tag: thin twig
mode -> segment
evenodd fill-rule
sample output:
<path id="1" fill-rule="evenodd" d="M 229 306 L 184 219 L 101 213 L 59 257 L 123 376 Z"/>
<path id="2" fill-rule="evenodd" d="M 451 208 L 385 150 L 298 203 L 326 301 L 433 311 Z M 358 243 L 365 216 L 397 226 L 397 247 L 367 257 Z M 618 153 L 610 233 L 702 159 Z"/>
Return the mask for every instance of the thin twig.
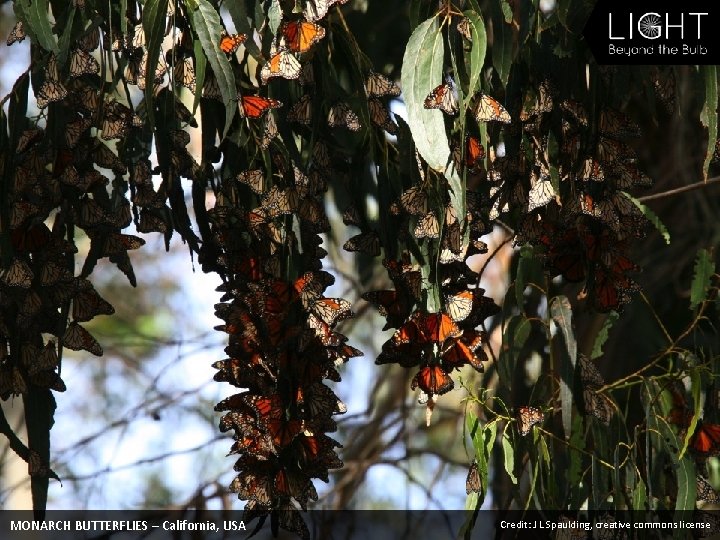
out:
<path id="1" fill-rule="evenodd" d="M 636 198 L 641 202 L 645 202 L 665 198 L 682 193 L 699 189 L 715 184 L 720 183 L 720 177 L 714 177 L 703 181 L 676 188 L 666 191 Z"/>

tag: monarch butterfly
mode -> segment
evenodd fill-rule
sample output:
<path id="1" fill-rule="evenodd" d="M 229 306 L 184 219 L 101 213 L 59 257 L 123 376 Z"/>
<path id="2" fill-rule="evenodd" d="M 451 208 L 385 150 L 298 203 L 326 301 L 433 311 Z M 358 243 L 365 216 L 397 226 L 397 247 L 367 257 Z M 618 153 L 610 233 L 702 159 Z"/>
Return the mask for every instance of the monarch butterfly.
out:
<path id="1" fill-rule="evenodd" d="M 427 213 L 428 195 L 426 191 L 421 186 L 414 186 L 402 193 L 400 199 L 399 198 L 400 205 L 405 211 L 413 215 L 422 216 Z"/>
<path id="2" fill-rule="evenodd" d="M 603 378 L 596 366 L 588 357 L 583 354 L 579 354 L 578 360 L 581 382 L 583 386 L 596 390 L 605 385 L 605 383 Z"/>
<path id="3" fill-rule="evenodd" d="M 262 508 L 270 508 L 273 503 L 274 495 L 275 461 L 263 459 L 248 455 L 244 455 L 239 459 L 235 465 L 235 470 L 240 473 L 233 479 L 230 485 L 230 491 L 238 494 L 240 498 L 257 503 Z M 246 512 L 250 505 L 246 505 Z"/>
<path id="4" fill-rule="evenodd" d="M 360 226 L 362 222 L 362 219 L 358 210 L 356 206 L 350 204 L 344 211 L 342 215 L 343 224 L 347 225 Z"/>
<path id="5" fill-rule="evenodd" d="M 548 80 L 544 80 L 539 84 L 536 96 L 531 94 L 526 99 L 526 106 L 520 114 L 520 120 L 523 122 L 530 122 L 542 113 L 548 113 L 552 111 L 553 107 L 552 89 L 551 84 Z"/>
<path id="6" fill-rule="evenodd" d="M 347 406 L 338 398 L 332 390 L 323 384 L 319 383 L 314 383 L 308 387 L 306 391 L 298 390 L 297 404 L 304 419 L 310 421 L 326 416 L 347 413 Z"/>
<path id="7" fill-rule="evenodd" d="M 30 450 L 29 455 L 27 459 L 28 467 L 28 475 L 32 477 L 47 477 L 50 470 L 47 464 L 41 457 L 39 453 L 34 450 Z"/>
<path id="8" fill-rule="evenodd" d="M 78 77 L 87 74 L 93 75 L 99 73 L 100 69 L 100 66 L 96 59 L 87 52 L 79 48 L 72 50 L 70 62 L 70 77 Z"/>
<path id="9" fill-rule="evenodd" d="M 445 298 L 445 307 L 446 311 L 453 321 L 460 322 L 464 320 L 472 313 L 473 305 L 473 291 L 469 290 L 465 290 Z"/>
<path id="10" fill-rule="evenodd" d="M 690 440 L 689 446 L 694 453 L 698 456 L 704 458 L 712 456 L 720 455 L 720 424 L 705 423 L 699 420 L 696 428 Z"/>
<path id="11" fill-rule="evenodd" d="M 137 230 L 142 233 L 157 232 L 164 234 L 166 234 L 168 230 L 168 226 L 164 218 L 151 208 L 145 208 L 140 211 L 139 218 L 137 225 Z"/>
<path id="12" fill-rule="evenodd" d="M 328 324 L 312 313 L 307 317 L 307 325 L 300 337 L 298 348 L 302 352 L 312 344 L 320 343 L 324 347 L 337 347 L 342 345 L 346 339 L 343 335 L 333 331 Z"/>
<path id="13" fill-rule="evenodd" d="M 699 502 L 704 502 L 708 504 L 716 504 L 720 503 L 720 496 L 718 493 L 706 479 L 698 475 L 696 478 L 696 500 Z"/>
<path id="14" fill-rule="evenodd" d="M 361 252 L 374 257 L 380 254 L 381 243 L 377 231 L 368 231 L 352 237 L 345 242 L 342 248 L 350 252 Z"/>
<path id="15" fill-rule="evenodd" d="M 62 341 L 62 345 L 75 351 L 85 350 L 96 356 L 103 356 L 103 350 L 95 338 L 84 328 L 76 322 L 73 321 L 68 325 Z"/>
<path id="16" fill-rule="evenodd" d="M 47 107 L 49 103 L 61 101 L 67 97 L 68 93 L 67 89 L 56 79 L 47 78 L 36 94 L 36 101 L 39 109 L 43 109 Z"/>
<path id="17" fill-rule="evenodd" d="M 249 118 L 255 119 L 260 117 L 269 110 L 282 107 L 283 103 L 277 100 L 260 96 L 241 96 L 241 107 L 242 116 Z"/>
<path id="18" fill-rule="evenodd" d="M 263 66 L 261 70 L 261 79 L 263 84 L 266 84 L 270 78 L 276 77 L 280 77 L 291 80 L 298 78 L 300 74 L 301 64 L 294 55 L 286 50 L 280 50 L 269 59 Z"/>
<path id="19" fill-rule="evenodd" d="M 417 326 L 422 335 L 422 339 L 426 342 L 441 344 L 448 338 L 458 337 L 463 333 L 454 321 L 446 313 L 436 313 L 426 314 L 416 311 L 413 315 L 412 320 Z"/>
<path id="20" fill-rule="evenodd" d="M 616 164 L 611 170 L 610 176 L 618 189 L 623 190 L 629 189 L 633 187 L 648 187 L 653 184 L 653 180 L 641 171 L 636 164 L 630 163 L 624 163 L 620 164 Z"/>
<path id="21" fill-rule="evenodd" d="M 219 47 L 221 51 L 229 55 L 235 53 L 238 49 L 247 39 L 247 34 L 225 34 L 220 37 Z"/>
<path id="22" fill-rule="evenodd" d="M 554 200 L 556 195 L 553 188 L 550 180 L 544 180 L 538 179 L 531 188 L 528 194 L 528 212 L 531 212 L 536 209 L 545 206 Z"/>
<path id="23" fill-rule="evenodd" d="M 308 230 L 314 233 L 322 233 L 330 231 L 330 224 L 326 214 L 325 215 L 324 207 L 317 199 L 308 197 L 300 200 L 297 210 L 297 216 L 302 221 L 301 226 L 306 226 Z"/>
<path id="24" fill-rule="evenodd" d="M 369 291 L 362 294 L 362 298 L 375 306 L 381 316 L 386 317 L 386 323 L 382 330 L 392 328 L 398 328 L 403 325 L 408 316 L 413 305 L 407 296 L 400 291 L 394 290 L 379 290 L 377 291 Z"/>
<path id="25" fill-rule="evenodd" d="M 26 38 L 26 34 L 24 28 L 23 21 L 17 21 L 7 38 L 6 44 L 9 46 L 16 42 L 21 42 Z"/>
<path id="26" fill-rule="evenodd" d="M 88 118 L 80 118 L 69 123 L 65 127 L 65 139 L 69 148 L 75 148 L 79 140 L 92 124 L 92 120 Z"/>
<path id="27" fill-rule="evenodd" d="M 179 84 L 187 88 L 194 93 L 196 88 L 196 76 L 192 60 L 191 58 L 184 58 L 181 62 L 177 62 L 173 71 L 174 80 L 175 84 Z"/>
<path id="28" fill-rule="evenodd" d="M 458 102 L 453 88 L 450 82 L 445 82 L 432 90 L 424 100 L 424 108 L 429 109 L 439 109 L 449 115 L 455 115 L 458 111 Z"/>
<path id="29" fill-rule="evenodd" d="M 110 220 L 110 216 L 108 216 L 98 202 L 93 199 L 85 197 L 80 202 L 79 214 L 77 217 L 78 224 L 82 227 L 93 227 L 102 224 L 109 224 Z"/>
<path id="30" fill-rule="evenodd" d="M 93 289 L 79 292 L 73 299 L 72 313 L 74 321 L 82 322 L 89 321 L 98 315 L 111 315 L 115 313 L 115 310 L 111 304 L 105 300 Z"/>
<path id="31" fill-rule="evenodd" d="M 303 53 L 308 51 L 313 45 L 321 40 L 325 37 L 325 30 L 323 27 L 311 22 L 299 21 L 294 21 L 285 23 L 281 26 L 281 32 L 285 40 L 285 43 L 288 49 L 294 52 Z"/>
<path id="32" fill-rule="evenodd" d="M 143 26 L 142 24 L 138 24 L 133 27 L 132 32 L 132 38 L 130 41 L 130 47 L 137 49 L 144 48 L 146 44 L 146 38 Z"/>
<path id="33" fill-rule="evenodd" d="M 19 138 L 17 143 L 16 150 L 17 153 L 22 153 L 27 149 L 33 144 L 39 140 L 44 136 L 44 130 L 39 128 L 32 128 L 24 131 Z"/>
<path id="34" fill-rule="evenodd" d="M 336 4 L 345 4 L 349 0 L 307 0 L 303 14 L 308 21 L 314 22 L 325 17 L 330 7 Z"/>
<path id="35" fill-rule="evenodd" d="M 411 384 L 411 389 L 414 390 L 418 387 L 429 396 L 437 395 L 441 395 L 448 392 L 454 388 L 454 382 L 450 376 L 445 372 L 441 366 L 437 365 L 429 365 L 421 368 L 413 378 Z"/>
<path id="36" fill-rule="evenodd" d="M 302 86 L 313 86 L 315 83 L 314 71 L 312 63 L 307 63 L 302 66 L 300 74 L 298 78 L 298 83 Z"/>
<path id="37" fill-rule="evenodd" d="M 145 240 L 139 237 L 132 235 L 126 235 L 118 233 L 110 233 L 107 237 L 104 243 L 104 247 L 102 252 L 103 256 L 107 256 L 124 253 L 129 250 L 137 249 L 145 244 Z"/>
<path id="38" fill-rule="evenodd" d="M 366 93 L 369 98 L 373 98 L 387 96 L 397 97 L 401 94 L 401 90 L 397 84 L 387 77 L 374 71 L 370 71 L 365 82 L 365 87 Z"/>
<path id="39" fill-rule="evenodd" d="M 565 231 L 561 237 L 551 246 L 546 255 L 546 264 L 550 268 L 552 275 L 558 275 L 562 274 L 565 279 L 571 282 L 576 282 L 584 280 L 586 275 L 586 266 L 585 251 L 578 235 L 577 229 L 573 228 Z"/>
<path id="40" fill-rule="evenodd" d="M 471 136 L 466 139 L 466 151 L 465 158 L 467 166 L 471 169 L 475 168 L 475 166 L 479 164 L 480 160 L 485 159 L 485 151 L 479 139 Z"/>
<path id="41" fill-rule="evenodd" d="M 529 434 L 533 426 L 544 421 L 544 413 L 538 408 L 530 406 L 523 406 L 518 409 L 516 416 L 518 424 L 518 430 L 521 436 L 525 436 Z"/>
<path id="42" fill-rule="evenodd" d="M 480 348 L 485 338 L 483 333 L 473 330 L 464 330 L 462 337 L 450 339 L 450 346 L 446 345 L 441 353 L 442 363 L 446 370 L 458 369 L 465 365 L 471 365 L 477 372 L 484 373 L 484 367 L 483 362 L 487 360 L 487 356 L 484 351 Z"/>
<path id="43" fill-rule="evenodd" d="M 106 106 L 105 113 L 102 125 L 102 137 L 104 140 L 121 139 L 125 137 L 131 126 L 132 118 L 132 111 L 123 104 L 116 101 L 111 101 Z"/>
<path id="44" fill-rule="evenodd" d="M 630 138 L 639 137 L 641 133 L 639 125 L 634 122 L 626 115 L 614 109 L 606 108 L 600 112 L 599 125 L 599 130 L 602 135 L 613 138 Z"/>
<path id="45" fill-rule="evenodd" d="M 310 125 L 312 120 L 312 97 L 308 94 L 301 97 L 288 111 L 286 118 L 289 122 L 293 122 L 306 125 Z"/>
<path id="46" fill-rule="evenodd" d="M 278 134 L 278 130 L 276 122 L 272 114 L 268 114 L 265 118 L 265 123 L 263 129 L 262 138 L 260 142 L 260 146 L 264 151 L 268 148 L 271 142 Z"/>
<path id="47" fill-rule="evenodd" d="M 595 154 L 598 160 L 608 165 L 618 161 L 625 161 L 631 158 L 634 154 L 633 150 L 626 144 L 621 142 L 601 135 L 598 141 Z"/>
<path id="48" fill-rule="evenodd" d="M 99 95 L 97 91 L 88 85 L 83 84 L 79 81 L 70 81 L 74 86 L 71 96 L 73 105 L 78 110 L 93 114 L 99 109 Z M 80 84 L 79 88 L 76 86 Z"/>
<path id="49" fill-rule="evenodd" d="M 216 78 L 213 74 L 208 74 L 205 79 L 205 82 L 203 88 L 203 97 L 214 100 L 222 102 L 223 100 L 219 85 Z"/>
<path id="50" fill-rule="evenodd" d="M 309 308 L 311 301 L 322 295 L 326 288 L 330 286 L 335 282 L 335 278 L 327 272 L 323 271 L 313 271 L 305 273 L 293 283 L 293 287 L 300 296 L 304 307 Z"/>
<path id="51" fill-rule="evenodd" d="M 481 493 L 482 489 L 482 484 L 478 466 L 476 461 L 473 461 L 469 469 L 466 480 L 466 494 L 468 495 L 471 493 Z"/>
<path id="52" fill-rule="evenodd" d="M 239 173 L 236 178 L 238 182 L 240 182 L 250 187 L 253 192 L 259 195 L 264 192 L 264 185 L 265 177 L 264 172 L 260 169 L 253 169 L 255 170 L 250 170 Z"/>
<path id="53" fill-rule="evenodd" d="M 371 121 L 379 127 L 383 129 L 392 135 L 397 135 L 397 125 L 393 122 L 387 109 L 378 99 L 369 99 L 368 106 Z"/>
<path id="54" fill-rule="evenodd" d="M 466 17 L 462 17 L 456 26 L 457 31 L 466 39 L 472 43 L 472 37 L 469 19 Z"/>
<path id="55" fill-rule="evenodd" d="M 340 102 L 330 108 L 327 119 L 328 126 L 333 127 L 344 127 L 352 131 L 358 131 L 361 129 L 362 125 L 357 114 L 352 111 L 346 103 Z"/>
<path id="56" fill-rule="evenodd" d="M 337 322 L 355 316 L 351 310 L 351 304 L 347 300 L 340 298 L 322 298 L 313 302 L 311 309 L 320 319 L 330 326 L 334 326 Z"/>
<path id="57" fill-rule="evenodd" d="M 18 252 L 31 252 L 39 250 L 43 248 L 50 242 L 51 234 L 49 228 L 43 223 L 38 223 L 25 228 L 20 228 L 16 229 L 11 232 L 11 242 L 14 249 Z"/>
<path id="58" fill-rule="evenodd" d="M 612 400 L 607 396 L 596 391 L 604 385 L 604 380 L 593 362 L 589 360 L 585 355 L 579 355 L 578 362 L 581 382 L 583 389 L 583 406 L 586 414 L 590 414 L 600 420 L 603 424 L 608 425 L 614 413 L 614 405 Z"/>
<path id="59" fill-rule="evenodd" d="M 100 41 L 100 32 L 98 26 L 95 26 L 86 33 L 77 39 L 76 43 L 79 48 L 88 53 L 93 51 L 98 48 Z"/>
<path id="60" fill-rule="evenodd" d="M 7 269 L 0 272 L 0 280 L 5 284 L 11 287 L 18 287 L 26 289 L 30 287 L 33 279 L 34 275 L 28 264 L 20 258 L 14 258 L 11 264 Z"/>
<path id="61" fill-rule="evenodd" d="M 511 121 L 511 117 L 505 108 L 497 101 L 493 98 L 485 94 L 481 94 L 475 110 L 475 117 L 478 122 L 486 122 L 495 121 L 509 124 Z"/>
<path id="62" fill-rule="evenodd" d="M 414 236 L 418 239 L 426 238 L 435 239 L 439 237 L 440 233 L 439 224 L 434 212 L 430 211 L 418 220 L 413 232 Z"/>

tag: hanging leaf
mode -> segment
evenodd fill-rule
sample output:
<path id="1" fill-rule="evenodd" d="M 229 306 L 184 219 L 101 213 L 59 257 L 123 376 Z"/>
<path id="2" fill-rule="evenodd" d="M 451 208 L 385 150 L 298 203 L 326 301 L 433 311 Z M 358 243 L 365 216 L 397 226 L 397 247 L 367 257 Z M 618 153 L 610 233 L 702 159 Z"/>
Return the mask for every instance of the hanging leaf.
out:
<path id="1" fill-rule="evenodd" d="M 486 56 L 487 46 L 487 38 L 484 21 L 480 13 L 468 10 L 464 14 L 468 21 L 469 26 L 472 38 L 472 46 L 470 52 L 470 75 L 468 89 L 462 108 L 463 112 L 467 110 L 470 104 L 471 99 L 479 89 L 479 83 Z"/>
<path id="2" fill-rule="evenodd" d="M 155 90 L 154 77 L 161 52 L 161 45 L 165 35 L 165 26 L 168 4 L 168 0 L 146 0 L 142 15 L 142 24 L 146 39 L 147 57 L 147 65 L 144 66 L 147 79 L 145 91 L 146 109 L 150 129 L 154 126 L 154 110 L 153 101 Z"/>
<path id="3" fill-rule="evenodd" d="M 223 100 L 226 115 L 223 136 L 227 134 L 234 116 L 237 111 L 237 93 L 234 74 L 226 55 L 220 50 L 219 46 L 222 24 L 219 14 L 213 6 L 206 0 L 197 0 L 197 8 L 192 14 L 192 24 L 199 38 L 208 61 L 216 78 Z"/>
<path id="4" fill-rule="evenodd" d="M 625 192 L 622 192 L 624 196 L 631 200 L 639 209 L 643 214 L 655 227 L 661 234 L 667 245 L 670 245 L 670 233 L 655 213 L 649 208 L 637 199 Z"/>
<path id="5" fill-rule="evenodd" d="M 443 173 L 449 161 L 450 149 L 445 128 L 444 113 L 437 109 L 424 109 L 424 101 L 430 91 L 441 83 L 443 79 L 444 44 L 442 35 L 436 18 L 432 18 L 420 24 L 411 35 L 405 51 L 401 74 L 401 80 L 408 117 L 408 123 L 417 149 L 430 167 Z"/>
<path id="6" fill-rule="evenodd" d="M 718 120 L 717 112 L 718 108 L 717 66 L 713 65 L 701 66 L 701 72 L 705 81 L 705 101 L 700 116 L 701 123 L 708 129 L 708 145 L 706 151 L 703 169 L 704 178 L 707 181 L 709 165 L 713 157 L 717 140 Z"/>
<path id="7" fill-rule="evenodd" d="M 509 431 L 510 423 L 508 423 L 505 428 L 502 439 L 505 472 L 506 471 L 510 479 L 513 484 L 517 485 L 517 479 L 514 473 L 514 449 L 510 439 Z"/>
<path id="8" fill-rule="evenodd" d="M 58 45 L 54 36 L 50 25 L 47 0 L 17 0 L 14 5 L 16 15 L 24 24 L 25 30 L 32 39 L 45 50 L 58 54 L 59 50 Z"/>
<path id="9" fill-rule="evenodd" d="M 711 279 L 715 272 L 715 264 L 709 251 L 705 249 L 700 249 L 697 254 L 690 294 L 690 309 L 694 310 L 698 305 L 706 299 L 711 283 Z"/>
<path id="10" fill-rule="evenodd" d="M 493 65 L 503 85 L 507 84 L 514 55 L 514 39 L 512 26 L 506 17 L 506 13 L 509 8 L 506 0 L 496 0 L 491 2 L 492 8 L 492 15 L 494 35 L 492 50 L 492 59 Z M 510 22 L 512 19 L 512 13 L 510 10 Z"/>
<path id="11" fill-rule="evenodd" d="M 499 365 L 498 369 L 501 382 L 506 388 L 511 389 L 516 365 L 520 352 L 525 344 L 530 334 L 531 324 L 525 317 L 519 315 L 511 318 L 508 322 L 503 335 L 503 343 L 499 360 Z"/>
<path id="12" fill-rule="evenodd" d="M 607 315 L 602 327 L 596 336 L 591 355 L 591 359 L 595 360 L 603 355 L 602 347 L 603 347 L 609 336 L 610 329 L 619 318 L 619 314 L 614 311 L 610 311 Z"/>
<path id="13" fill-rule="evenodd" d="M 515 282 L 515 296 L 518 307 L 522 308 L 524 301 L 524 291 L 529 283 L 537 282 L 542 276 L 542 265 L 539 259 L 535 256 L 533 246 L 527 245 L 520 248 L 520 256 L 518 262 L 517 272 Z"/>
<path id="14" fill-rule="evenodd" d="M 573 397 L 572 392 L 577 354 L 577 345 L 572 327 L 572 312 L 569 300 L 562 295 L 552 299 L 550 306 L 550 313 L 552 318 L 558 326 L 565 342 L 567 356 L 563 355 L 560 361 L 560 399 L 562 406 L 562 419 L 563 427 L 566 438 L 571 435 L 572 407 Z"/>

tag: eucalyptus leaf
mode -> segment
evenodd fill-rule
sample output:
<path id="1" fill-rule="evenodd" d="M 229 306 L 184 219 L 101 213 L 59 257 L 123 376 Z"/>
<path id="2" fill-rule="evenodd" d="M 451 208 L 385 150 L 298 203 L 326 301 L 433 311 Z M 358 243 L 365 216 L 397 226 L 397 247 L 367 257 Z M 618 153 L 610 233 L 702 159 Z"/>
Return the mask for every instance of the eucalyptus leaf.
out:
<path id="1" fill-rule="evenodd" d="M 410 129 L 418 151 L 432 169 L 444 172 L 449 161 L 450 149 L 445 127 L 444 113 L 437 109 L 424 109 L 424 101 L 428 94 L 443 81 L 444 40 L 436 17 L 420 24 L 411 35 L 405 51 L 401 74 L 401 80 Z"/>
<path id="2" fill-rule="evenodd" d="M 206 0 L 197 0 L 197 9 L 192 12 L 191 21 L 202 45 L 203 49 L 217 81 L 226 111 L 225 122 L 223 137 L 227 134 L 233 119 L 238 109 L 237 102 L 237 92 L 235 78 L 230 64 L 226 56 L 220 49 L 219 44 L 222 26 L 222 22 L 218 13 L 211 3 Z"/>
<path id="3" fill-rule="evenodd" d="M 142 24 L 146 39 L 147 55 L 147 65 L 145 66 L 146 80 L 145 97 L 148 120 L 151 130 L 154 125 L 154 110 L 153 101 L 155 89 L 154 79 L 156 70 L 161 52 L 161 46 L 165 36 L 165 30 L 168 0 L 146 0 L 142 15 Z"/>

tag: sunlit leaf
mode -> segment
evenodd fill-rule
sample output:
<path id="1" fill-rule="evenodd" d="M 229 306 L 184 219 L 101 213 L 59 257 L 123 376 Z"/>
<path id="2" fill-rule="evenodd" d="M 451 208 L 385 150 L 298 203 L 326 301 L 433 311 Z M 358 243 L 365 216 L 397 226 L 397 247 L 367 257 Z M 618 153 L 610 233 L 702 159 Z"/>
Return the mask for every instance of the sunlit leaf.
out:
<path id="1" fill-rule="evenodd" d="M 414 141 L 419 152 L 431 168 L 444 172 L 449 161 L 450 149 L 445 127 L 443 112 L 437 109 L 424 109 L 424 101 L 429 92 L 443 81 L 444 40 L 437 19 L 433 18 L 420 24 L 412 34 L 406 48 L 401 73 L 401 80 L 408 117 L 408 122 Z"/>
<path id="2" fill-rule="evenodd" d="M 229 128 L 237 109 L 237 94 L 234 74 L 226 55 L 220 50 L 219 45 L 222 23 L 217 10 L 206 0 L 197 0 L 198 7 L 192 14 L 193 27 L 197 33 L 208 61 L 216 78 L 222 96 L 226 111 L 225 126 L 222 134 L 226 135 Z"/>

